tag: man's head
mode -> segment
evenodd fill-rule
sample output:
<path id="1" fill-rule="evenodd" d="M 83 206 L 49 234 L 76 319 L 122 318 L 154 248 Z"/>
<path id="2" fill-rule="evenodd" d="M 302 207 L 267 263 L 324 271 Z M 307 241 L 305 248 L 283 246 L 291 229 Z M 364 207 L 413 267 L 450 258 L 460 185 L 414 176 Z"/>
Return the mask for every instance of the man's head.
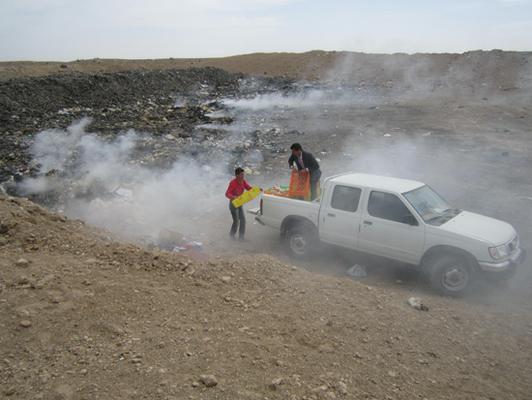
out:
<path id="1" fill-rule="evenodd" d="M 240 168 L 242 167 L 237 167 L 235 170 L 235 175 L 236 179 L 241 180 L 245 179 L 244 178 L 244 169 Z"/>
<path id="2" fill-rule="evenodd" d="M 302 146 L 298 143 L 293 143 L 290 148 L 292 152 L 293 155 L 297 157 L 301 157 L 302 151 Z"/>

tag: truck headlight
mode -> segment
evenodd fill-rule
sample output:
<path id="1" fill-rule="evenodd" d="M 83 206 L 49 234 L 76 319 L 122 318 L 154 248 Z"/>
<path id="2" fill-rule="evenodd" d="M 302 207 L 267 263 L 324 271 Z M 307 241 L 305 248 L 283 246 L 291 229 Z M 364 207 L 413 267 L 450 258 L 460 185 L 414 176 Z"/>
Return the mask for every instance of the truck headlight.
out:
<path id="1" fill-rule="evenodd" d="M 490 256 L 494 259 L 500 259 L 508 256 L 509 254 L 507 245 L 503 245 L 498 246 L 494 247 L 489 247 L 489 252 Z"/>

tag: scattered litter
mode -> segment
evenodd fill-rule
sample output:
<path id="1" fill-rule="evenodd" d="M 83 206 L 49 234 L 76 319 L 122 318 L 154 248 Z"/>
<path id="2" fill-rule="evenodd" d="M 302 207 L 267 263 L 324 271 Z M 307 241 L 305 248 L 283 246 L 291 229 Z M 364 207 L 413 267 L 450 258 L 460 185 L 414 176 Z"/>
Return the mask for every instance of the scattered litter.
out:
<path id="1" fill-rule="evenodd" d="M 203 249 L 203 243 L 199 241 L 192 240 L 188 238 L 182 234 L 178 232 L 166 229 L 163 229 L 159 232 L 159 236 L 156 243 L 159 248 L 172 251 L 177 253 L 188 252 L 196 253 L 197 252 L 201 252 Z"/>
<path id="2" fill-rule="evenodd" d="M 430 131 L 427 132 L 421 135 L 424 137 L 431 136 L 432 132 Z"/>
<path id="3" fill-rule="evenodd" d="M 429 307 L 422 303 L 421 299 L 416 297 L 410 297 L 407 302 L 408 302 L 409 305 L 414 308 L 421 311 L 429 311 Z"/>
<path id="4" fill-rule="evenodd" d="M 387 133 L 382 136 L 386 137 L 392 137 L 392 135 L 388 133 Z"/>
<path id="5" fill-rule="evenodd" d="M 522 199 L 532 201 L 532 196 L 521 196 Z"/>
<path id="6" fill-rule="evenodd" d="M 347 272 L 348 275 L 352 277 L 359 278 L 363 278 L 367 276 L 366 266 L 356 264 L 350 268 Z"/>
<path id="7" fill-rule="evenodd" d="M 172 249 L 173 252 L 177 252 L 178 253 L 183 252 L 194 249 L 197 250 L 201 251 L 203 249 L 203 245 L 201 242 L 195 241 L 189 241 L 191 242 L 186 242 L 183 244 L 176 246 Z"/>

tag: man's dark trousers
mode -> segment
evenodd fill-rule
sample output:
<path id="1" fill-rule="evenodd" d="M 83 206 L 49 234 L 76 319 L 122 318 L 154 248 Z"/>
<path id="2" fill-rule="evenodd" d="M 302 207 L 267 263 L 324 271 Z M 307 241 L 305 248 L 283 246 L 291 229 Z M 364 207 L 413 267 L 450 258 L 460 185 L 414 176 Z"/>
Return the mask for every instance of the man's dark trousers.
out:
<path id="1" fill-rule="evenodd" d="M 244 207 L 242 206 L 237 208 L 233 206 L 232 202 L 230 200 L 229 204 L 229 208 L 232 216 L 233 222 L 231 227 L 230 234 L 233 238 L 235 236 L 238 229 L 239 238 L 244 238 L 246 226 L 246 223 L 244 211 Z"/>
<path id="2" fill-rule="evenodd" d="M 317 188 L 321 175 L 321 171 L 322 170 L 318 169 L 310 172 L 310 178 L 311 199 L 312 202 L 317 196 Z"/>

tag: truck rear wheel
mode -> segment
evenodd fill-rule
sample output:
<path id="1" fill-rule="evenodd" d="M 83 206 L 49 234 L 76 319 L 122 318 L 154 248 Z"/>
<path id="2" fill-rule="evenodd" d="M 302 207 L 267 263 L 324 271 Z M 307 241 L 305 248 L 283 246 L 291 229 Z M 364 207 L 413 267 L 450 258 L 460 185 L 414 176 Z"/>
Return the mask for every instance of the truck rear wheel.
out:
<path id="1" fill-rule="evenodd" d="M 452 255 L 444 255 L 433 259 L 428 266 L 428 271 L 429 277 L 432 287 L 442 294 L 456 297 L 464 295 L 470 289 L 473 278 L 473 269 L 465 256 Z"/>
<path id="2" fill-rule="evenodd" d="M 284 238 L 284 246 L 289 255 L 296 258 L 304 258 L 308 257 L 311 253 L 315 245 L 316 241 L 315 235 L 307 229 L 303 227 L 298 226 L 298 227 L 291 228 L 285 233 Z"/>

